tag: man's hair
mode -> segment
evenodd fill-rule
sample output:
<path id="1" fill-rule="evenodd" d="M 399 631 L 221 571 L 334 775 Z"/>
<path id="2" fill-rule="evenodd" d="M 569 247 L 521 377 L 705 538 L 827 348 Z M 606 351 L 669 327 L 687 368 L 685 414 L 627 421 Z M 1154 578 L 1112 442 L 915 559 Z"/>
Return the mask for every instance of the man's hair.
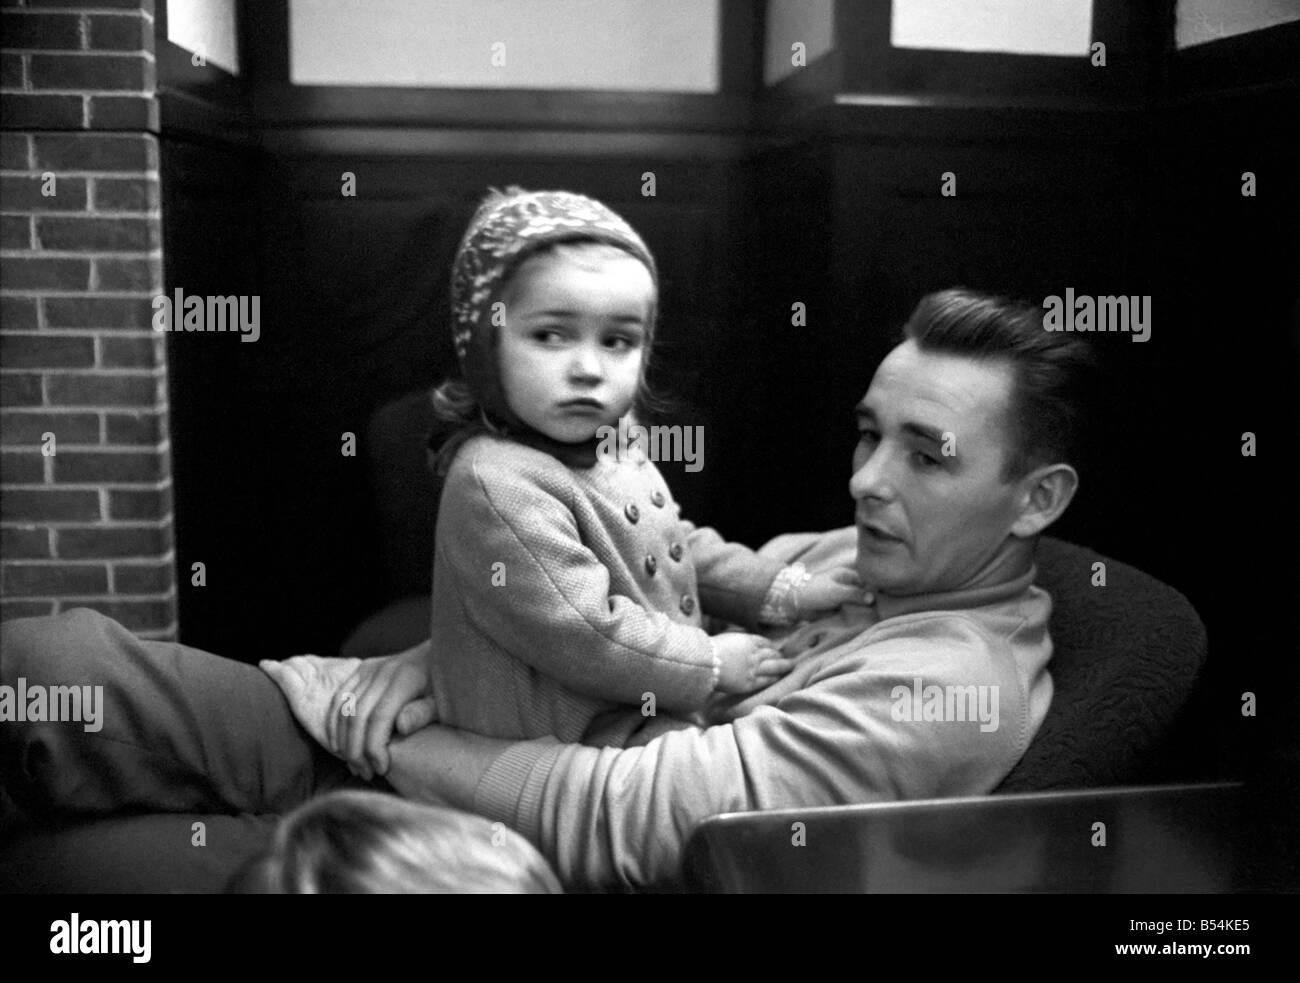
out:
<path id="1" fill-rule="evenodd" d="M 545 860 L 526 840 L 500 823 L 452 809 L 418 803 L 374 791 L 346 790 L 329 793 L 302 805 L 279 822 L 270 850 L 243 871 L 228 889 L 235 893 L 309 894 L 366 893 L 561 893 L 559 882 Z"/>
<path id="2" fill-rule="evenodd" d="M 922 351 L 1009 363 L 1013 371 L 1013 387 L 1006 416 L 1010 444 L 1002 472 L 1004 481 L 1015 481 L 1043 464 L 1065 462 L 1081 470 L 1083 454 L 1083 430 L 1095 381 L 1096 361 L 1091 345 L 1074 335 L 1046 331 L 1040 306 L 962 288 L 950 288 L 923 297 L 903 327 L 903 340 L 913 340 Z"/>

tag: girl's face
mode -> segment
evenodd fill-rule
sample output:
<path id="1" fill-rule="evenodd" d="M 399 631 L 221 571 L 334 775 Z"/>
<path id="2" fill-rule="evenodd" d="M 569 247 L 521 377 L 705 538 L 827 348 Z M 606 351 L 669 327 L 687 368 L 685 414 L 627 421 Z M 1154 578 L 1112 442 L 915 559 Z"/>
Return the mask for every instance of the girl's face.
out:
<path id="1" fill-rule="evenodd" d="M 613 426 L 631 408 L 641 376 L 649 314 L 656 293 L 649 270 L 640 261 L 616 248 L 597 244 L 562 245 L 524 261 L 514 273 L 503 295 L 506 307 L 498 348 L 500 375 L 508 406 L 525 423 L 554 440 L 573 444 L 593 438 L 601 426 Z"/>

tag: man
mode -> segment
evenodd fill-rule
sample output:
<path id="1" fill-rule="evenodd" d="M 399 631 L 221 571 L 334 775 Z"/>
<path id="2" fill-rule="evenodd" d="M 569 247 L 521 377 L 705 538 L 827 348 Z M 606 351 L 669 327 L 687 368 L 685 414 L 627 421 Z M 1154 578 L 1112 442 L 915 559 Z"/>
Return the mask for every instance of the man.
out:
<path id="1" fill-rule="evenodd" d="M 1033 585 L 1035 538 L 1065 511 L 1078 485 L 1075 457 L 1088 350 L 1076 337 L 1042 331 L 1039 309 L 952 289 L 923 298 L 905 328 L 905 340 L 884 359 L 857 410 L 860 432 L 849 489 L 856 504 L 855 526 L 829 533 L 781 536 L 762 549 L 765 555 L 818 570 L 853 562 L 866 589 L 861 602 L 774 637 L 796 668 L 770 688 L 718 713 L 729 722 L 701 729 L 664 717 L 646 717 L 640 746 L 618 749 L 492 739 L 425 723 L 427 703 L 407 703 L 412 653 L 357 662 L 303 657 L 268 667 L 303 727 L 320 745 L 335 746 L 356 772 L 379 771 L 404 796 L 443 801 L 508 823 L 538 845 L 568 884 L 652 884 L 675 872 L 684 840 L 699 821 L 719 812 L 989 793 L 1012 768 L 1040 727 L 1051 699 L 1048 595 Z M 184 708 L 176 716 L 205 735 L 195 749 L 180 725 L 157 732 L 139 713 L 109 715 L 102 735 L 84 735 L 52 725 L 3 725 L 5 780 L 20 801 L 107 812 L 116 803 L 171 809 L 277 812 L 312 793 L 345 781 L 346 773 L 299 737 L 288 738 L 287 714 L 242 667 L 170 645 L 165 659 L 138 643 L 111 663 L 120 677 L 135 671 L 136 689 L 110 678 L 108 689 L 144 708 L 151 702 Z M 47 662 L 64 667 L 53 676 L 96 675 L 95 653 L 72 655 L 78 635 L 35 618 L 7 627 L 3 679 L 41 677 Z M 223 690 L 232 705 L 256 708 L 246 732 L 215 713 L 184 684 L 187 668 Z M 344 682 L 353 688 L 358 727 L 338 717 Z M 87 626 L 102 647 L 128 644 L 99 620 Z M 394 719 L 404 736 L 387 742 Z"/>

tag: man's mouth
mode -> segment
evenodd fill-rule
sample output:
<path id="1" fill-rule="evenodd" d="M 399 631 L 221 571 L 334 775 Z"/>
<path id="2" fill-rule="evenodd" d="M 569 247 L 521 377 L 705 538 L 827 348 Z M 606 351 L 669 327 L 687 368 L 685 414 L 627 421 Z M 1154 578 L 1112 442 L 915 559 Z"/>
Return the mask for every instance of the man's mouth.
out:
<path id="1" fill-rule="evenodd" d="M 887 531 L 884 527 L 872 522 L 866 522 L 859 520 L 858 527 L 879 542 L 902 542 L 902 538 Z"/>

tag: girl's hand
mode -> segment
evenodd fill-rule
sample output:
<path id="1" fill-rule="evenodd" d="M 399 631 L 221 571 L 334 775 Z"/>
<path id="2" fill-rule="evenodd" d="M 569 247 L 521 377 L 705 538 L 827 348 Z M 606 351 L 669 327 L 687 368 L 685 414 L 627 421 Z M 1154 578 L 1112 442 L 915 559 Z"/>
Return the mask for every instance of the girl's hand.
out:
<path id="1" fill-rule="evenodd" d="M 841 567 L 813 575 L 810 580 L 795 589 L 797 620 L 812 618 L 832 612 L 847 602 L 861 598 L 863 589 L 856 571 L 849 567 Z"/>
<path id="2" fill-rule="evenodd" d="M 761 636 L 734 632 L 728 632 L 710 637 L 720 668 L 716 691 L 726 693 L 741 694 L 754 692 L 776 682 L 793 668 L 793 662 L 782 656 L 769 640 Z"/>

